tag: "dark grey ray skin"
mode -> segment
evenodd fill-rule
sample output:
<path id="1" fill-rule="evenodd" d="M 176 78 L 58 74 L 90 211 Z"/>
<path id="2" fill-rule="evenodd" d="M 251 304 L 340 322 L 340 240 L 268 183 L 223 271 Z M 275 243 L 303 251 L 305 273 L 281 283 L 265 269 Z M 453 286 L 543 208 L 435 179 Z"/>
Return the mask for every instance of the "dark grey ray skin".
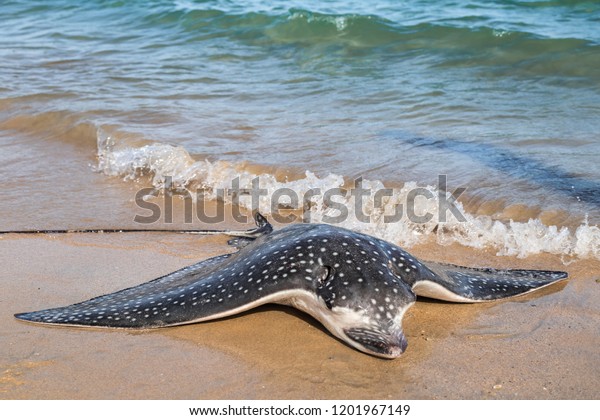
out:
<path id="1" fill-rule="evenodd" d="M 416 294 L 447 300 L 465 302 L 489 301 L 526 293 L 567 277 L 567 273 L 546 271 L 476 269 L 433 263 L 425 265 L 397 246 L 367 235 L 324 224 L 296 224 L 271 232 L 271 228 L 263 228 L 264 234 L 251 242 L 246 238 L 236 243 L 241 248 L 238 252 L 209 259 L 140 285 L 69 306 L 14 315 L 19 319 L 33 322 L 63 325 L 132 328 L 154 328 L 197 322 L 229 316 L 266 303 L 278 303 L 293 306 L 315 317 L 334 335 L 359 350 L 379 357 L 394 358 L 402 354 L 408 345 L 401 326 L 403 314 L 416 301 Z M 257 214 L 257 223 L 267 223 L 261 216 Z"/>

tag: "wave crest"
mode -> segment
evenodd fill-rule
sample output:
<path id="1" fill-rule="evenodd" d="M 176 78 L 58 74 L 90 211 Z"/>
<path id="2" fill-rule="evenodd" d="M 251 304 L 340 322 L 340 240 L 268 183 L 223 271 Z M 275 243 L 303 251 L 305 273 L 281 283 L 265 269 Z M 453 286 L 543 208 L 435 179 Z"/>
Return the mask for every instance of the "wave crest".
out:
<path id="1" fill-rule="evenodd" d="M 170 187 L 174 190 L 202 188 L 211 199 L 223 199 L 231 204 L 231 198 L 227 194 L 218 196 L 217 191 L 231 189 L 233 180 L 239 180 L 239 189 L 253 189 L 253 179 L 260 179 L 260 188 L 267 190 L 258 203 L 258 210 L 267 216 L 273 213 L 272 197 L 276 190 L 289 189 L 302 199 L 298 204 L 300 209 L 310 209 L 312 222 L 329 222 L 338 216 L 340 205 L 347 209 L 349 213 L 338 221 L 337 225 L 370 234 L 402 246 L 411 246 L 431 240 L 443 245 L 457 244 L 477 249 L 490 248 L 495 249 L 498 255 L 514 256 L 521 258 L 540 253 L 548 253 L 565 256 L 600 259 L 600 228 L 583 223 L 573 231 L 567 227 L 547 226 L 538 219 L 531 219 L 527 222 L 504 222 L 485 216 L 479 216 L 468 213 L 459 201 L 454 204 L 464 218 L 458 218 L 453 215 L 446 220 L 433 217 L 421 222 L 405 215 L 391 223 L 387 219 L 402 206 L 412 205 L 413 214 L 422 215 L 426 214 L 439 215 L 443 208 L 442 199 L 452 200 L 450 193 L 442 192 L 435 186 L 419 186 L 413 182 L 406 182 L 402 188 L 390 189 L 383 199 L 375 195 L 385 187 L 381 181 L 362 180 L 362 189 L 368 192 L 359 204 L 355 195 L 349 194 L 335 196 L 338 206 L 332 206 L 323 192 L 342 189 L 349 184 L 341 175 L 331 174 L 321 177 L 310 171 L 305 172 L 304 177 L 294 180 L 280 180 L 270 173 L 253 173 L 244 169 L 242 164 L 225 161 L 194 160 L 184 148 L 160 143 L 152 143 L 137 147 L 119 143 L 100 129 L 98 135 L 98 170 L 106 175 L 122 177 L 128 181 L 149 174 L 154 188 L 165 188 L 165 179 L 170 178 Z M 240 205 L 252 210 L 250 197 L 240 197 Z M 418 189 L 426 193 L 427 199 L 415 199 L 411 192 Z M 308 194 L 315 189 L 321 191 L 320 195 Z"/>

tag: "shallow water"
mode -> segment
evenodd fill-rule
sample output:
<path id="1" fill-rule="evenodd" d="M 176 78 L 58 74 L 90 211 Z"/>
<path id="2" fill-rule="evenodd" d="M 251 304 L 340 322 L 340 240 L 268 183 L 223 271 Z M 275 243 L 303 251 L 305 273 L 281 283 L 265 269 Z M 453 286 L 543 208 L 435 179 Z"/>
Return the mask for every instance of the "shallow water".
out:
<path id="1" fill-rule="evenodd" d="M 589 1 L 417 1 L 399 5 L 393 1 L 367 2 L 103 1 L 76 2 L 56 0 L 43 2 L 7 1 L 0 6 L 0 158 L 3 183 L 2 226 L 11 227 L 131 223 L 134 191 L 150 182 L 159 187 L 169 175 L 178 187 L 228 188 L 237 176 L 246 187 L 257 174 L 271 195 L 277 188 L 290 188 L 301 197 L 310 188 L 332 189 L 348 185 L 361 176 L 373 190 L 396 187 L 384 210 L 367 205 L 368 224 L 352 213 L 341 224 L 408 246 L 429 240 L 492 248 L 496 253 L 523 256 L 542 252 L 600 259 L 600 182 L 598 118 L 600 114 L 600 4 Z M 466 187 L 458 205 L 465 220 L 415 222 L 406 218 L 389 224 L 380 217 L 398 204 L 409 205 L 410 188 L 425 187 L 437 198 L 439 175 L 447 175 L 447 191 Z M 320 197 L 313 201 L 313 221 L 323 221 L 332 211 Z M 438 201 L 416 203 L 416 212 L 437 214 Z M 350 196 L 340 200 L 349 208 L 355 204 Z M 261 211 L 269 213 L 269 200 L 262 200 Z M 141 180 L 139 185 L 121 182 L 122 178 Z"/>

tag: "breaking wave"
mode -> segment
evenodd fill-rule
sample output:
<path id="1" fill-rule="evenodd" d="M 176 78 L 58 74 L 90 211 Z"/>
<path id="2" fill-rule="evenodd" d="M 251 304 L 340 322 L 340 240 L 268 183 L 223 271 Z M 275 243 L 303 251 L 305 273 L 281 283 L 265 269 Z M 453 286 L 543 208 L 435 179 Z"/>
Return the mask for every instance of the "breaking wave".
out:
<path id="1" fill-rule="evenodd" d="M 231 197 L 226 194 L 218 195 L 218 191 L 231 190 L 233 180 L 239 180 L 239 189 L 253 189 L 253 180 L 259 179 L 261 189 L 266 190 L 258 202 L 258 210 L 267 216 L 280 209 L 271 204 L 276 191 L 285 189 L 300 201 L 283 203 L 292 208 L 310 210 L 310 221 L 330 223 L 369 234 L 406 247 L 433 240 L 442 245 L 458 244 L 476 249 L 493 248 L 498 255 L 522 258 L 535 254 L 546 253 L 572 257 L 600 259 L 600 227 L 585 222 L 576 228 L 543 225 L 539 219 L 531 219 L 526 222 L 502 221 L 486 216 L 470 214 L 459 201 L 454 202 L 451 194 L 431 185 L 421 186 L 414 182 L 407 182 L 400 188 L 386 189 L 384 184 L 377 180 L 362 180 L 362 203 L 357 200 L 357 194 L 342 193 L 350 186 L 343 176 L 331 174 L 322 177 L 308 170 L 295 180 L 281 179 L 270 173 L 255 173 L 244 168 L 244 164 L 225 161 L 196 160 L 182 147 L 159 143 L 132 146 L 120 143 L 100 129 L 97 136 L 98 149 L 98 170 L 106 175 L 122 177 L 128 181 L 149 175 L 154 188 L 165 188 L 165 182 L 169 178 L 169 188 L 176 190 L 186 189 L 192 191 L 202 188 L 209 199 L 222 199 L 231 204 Z M 252 210 L 251 197 L 240 197 L 240 205 Z M 334 200 L 326 195 L 328 191 L 336 192 Z M 447 203 L 453 203 L 455 211 L 448 211 Z M 347 210 L 347 215 L 342 215 L 342 208 Z M 316 188 L 320 193 L 314 194 Z"/>

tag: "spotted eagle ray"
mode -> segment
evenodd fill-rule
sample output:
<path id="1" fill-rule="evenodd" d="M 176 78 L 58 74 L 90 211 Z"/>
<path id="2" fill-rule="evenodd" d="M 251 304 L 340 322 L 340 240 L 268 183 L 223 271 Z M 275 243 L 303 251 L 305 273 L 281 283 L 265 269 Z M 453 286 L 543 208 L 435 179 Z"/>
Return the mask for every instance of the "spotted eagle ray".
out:
<path id="1" fill-rule="evenodd" d="M 567 273 L 557 271 L 480 269 L 437 263 L 423 263 L 399 247 L 372 236 L 325 224 L 295 224 L 274 231 L 265 218 L 256 212 L 255 218 L 258 228 L 245 232 L 228 232 L 239 237 L 233 240 L 239 251 L 202 261 L 146 283 L 68 306 L 14 315 L 21 320 L 56 325 L 146 329 L 187 324 L 223 318 L 269 303 L 288 305 L 307 313 L 319 321 L 334 335 L 352 347 L 365 353 L 384 358 L 396 358 L 406 350 L 407 341 L 402 329 L 402 319 L 407 310 L 415 301 L 417 295 L 454 302 L 473 302 L 492 301 L 531 292 L 567 277 Z"/>

